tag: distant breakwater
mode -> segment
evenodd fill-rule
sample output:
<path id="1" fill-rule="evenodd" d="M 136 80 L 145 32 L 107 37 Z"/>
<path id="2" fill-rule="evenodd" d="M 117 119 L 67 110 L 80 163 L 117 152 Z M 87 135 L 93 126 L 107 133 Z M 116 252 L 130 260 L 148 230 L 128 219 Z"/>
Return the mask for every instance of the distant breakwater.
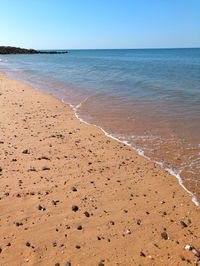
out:
<path id="1" fill-rule="evenodd" d="M 69 52 L 67 51 L 42 51 L 31 49 L 27 49 L 16 47 L 4 46 L 0 46 L 0 54 L 65 54 Z"/>

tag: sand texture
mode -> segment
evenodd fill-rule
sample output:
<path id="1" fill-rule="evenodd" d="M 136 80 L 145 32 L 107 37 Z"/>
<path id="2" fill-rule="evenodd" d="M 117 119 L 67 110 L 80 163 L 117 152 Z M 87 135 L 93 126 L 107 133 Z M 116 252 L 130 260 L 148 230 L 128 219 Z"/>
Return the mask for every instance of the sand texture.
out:
<path id="1" fill-rule="evenodd" d="M 102 265 L 195 265 L 195 257 L 192 252 L 184 249 L 185 245 L 190 244 L 200 250 L 200 209 L 192 203 L 191 198 L 180 186 L 177 179 L 166 172 L 158 166 L 142 157 L 125 145 L 105 136 L 101 130 L 96 127 L 80 122 L 75 116 L 71 108 L 49 95 L 44 94 L 19 81 L 13 80 L 1 73 L 0 78 L 0 215 L 0 265 L 16 266 L 27 265 L 85 265 L 89 266 Z"/>

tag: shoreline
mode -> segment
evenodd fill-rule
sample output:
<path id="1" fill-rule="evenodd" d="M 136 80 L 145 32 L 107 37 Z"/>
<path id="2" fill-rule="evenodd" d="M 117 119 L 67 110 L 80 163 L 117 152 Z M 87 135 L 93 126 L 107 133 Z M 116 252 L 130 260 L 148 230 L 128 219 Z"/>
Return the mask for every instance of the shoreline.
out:
<path id="1" fill-rule="evenodd" d="M 40 89 L 39 88 L 35 88 L 34 84 L 25 80 L 22 80 L 15 77 L 11 77 L 13 76 L 11 74 L 10 78 L 13 78 L 30 86 L 34 89 L 35 89 L 41 92 L 52 96 L 53 97 L 54 97 L 63 103 L 71 107 L 74 112 L 77 119 L 78 119 L 82 122 L 88 124 L 86 125 L 94 126 L 100 129 L 104 134 L 106 136 L 126 145 L 139 154 L 137 155 L 139 155 L 152 162 L 157 164 L 158 165 L 167 172 L 178 180 L 179 184 L 182 188 L 184 190 L 188 193 L 191 197 L 192 202 L 197 206 L 200 206 L 200 202 L 197 198 L 195 194 L 191 191 L 184 185 L 184 181 L 180 175 L 181 174 L 176 173 L 172 168 L 168 168 L 164 167 L 162 162 L 156 161 L 151 158 L 147 156 L 146 156 L 144 151 L 140 149 L 135 147 L 127 141 L 125 140 L 123 141 L 104 130 L 102 127 L 84 120 L 78 115 L 77 110 L 83 101 L 84 102 L 87 98 L 82 101 L 82 102 L 75 106 L 68 102 L 65 102 L 63 98 L 57 97 L 51 94 L 44 92 Z M 5 73 L 8 77 L 9 77 L 9 74 Z"/>
<path id="2" fill-rule="evenodd" d="M 117 138 L 111 134 L 107 132 L 101 127 L 95 124 L 90 123 L 84 120 L 80 117 L 79 116 L 76 111 L 77 111 L 77 107 L 75 105 L 75 107 L 69 103 L 65 103 L 64 99 L 60 100 L 64 103 L 70 106 L 73 110 L 77 119 L 78 119 L 82 122 L 88 124 L 86 125 L 94 126 L 98 128 L 103 132 L 105 136 L 115 140 L 119 142 L 124 144 L 129 147 L 133 150 L 137 152 L 139 156 L 141 156 L 150 161 L 158 165 L 167 172 L 171 175 L 178 179 L 179 185 L 192 197 L 192 201 L 196 206 L 200 206 L 200 202 L 199 202 L 194 194 L 184 186 L 183 181 L 183 180 L 179 174 L 175 173 L 173 169 L 163 167 L 163 164 L 160 162 L 152 160 L 150 157 L 146 156 L 143 150 L 136 148 L 127 141 L 123 141 Z"/>
<path id="3" fill-rule="evenodd" d="M 24 83 L 11 79 L 0 72 L 0 100 L 2 108 L 0 124 L 3 131 L 1 148 L 4 160 L 1 164 L 2 171 L 0 175 L 2 183 L 1 196 L 2 220 L 1 231 L 4 239 L 0 245 L 1 250 L 0 254 L 2 263 L 12 265 L 14 261 L 21 265 L 52 265 L 69 261 L 74 265 L 97 265 L 101 263 L 107 265 L 136 265 L 140 263 L 144 265 L 187 265 L 188 261 L 194 262 L 194 256 L 183 248 L 188 244 L 194 245 L 198 250 L 199 226 L 199 208 L 191 203 L 191 197 L 181 187 L 176 179 L 159 166 L 137 154 L 134 150 L 111 137 L 106 136 L 103 130 L 78 120 L 72 108 L 52 96 L 36 90 Z M 77 212 L 71 209 L 73 205 L 78 207 Z M 33 248 L 27 247 L 26 242 L 33 244 Z M 40 204 L 44 210 L 38 210 Z M 16 222 L 23 224 L 16 226 Z M 83 215 L 88 212 L 90 216 Z M 8 246 L 8 241 L 13 242 Z M 76 191 L 70 188 L 75 187 Z"/>

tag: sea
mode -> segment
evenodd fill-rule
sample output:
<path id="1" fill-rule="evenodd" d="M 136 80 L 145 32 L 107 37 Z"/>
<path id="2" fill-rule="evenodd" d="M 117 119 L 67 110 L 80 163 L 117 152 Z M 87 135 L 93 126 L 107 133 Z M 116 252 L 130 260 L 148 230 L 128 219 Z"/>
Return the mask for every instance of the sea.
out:
<path id="1" fill-rule="evenodd" d="M 13 78 L 24 81 L 37 89 L 52 95 L 64 102 L 71 105 L 79 119 L 88 123 L 100 127 L 105 134 L 132 147 L 141 155 L 158 164 L 177 178 L 181 186 L 190 194 L 194 203 L 199 206 L 200 198 L 200 48 L 187 48 L 183 49 L 126 49 L 92 50 L 69 50 L 69 54 L 5 55 L 0 55 L 0 70 Z"/>

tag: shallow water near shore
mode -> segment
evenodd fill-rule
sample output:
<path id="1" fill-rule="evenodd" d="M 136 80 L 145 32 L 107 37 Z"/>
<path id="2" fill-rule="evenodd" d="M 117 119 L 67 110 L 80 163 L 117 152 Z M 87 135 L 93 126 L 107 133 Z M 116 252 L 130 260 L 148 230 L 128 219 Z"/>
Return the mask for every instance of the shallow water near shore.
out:
<path id="1" fill-rule="evenodd" d="M 143 50 L 75 50 L 65 55 L 14 55 L 0 56 L 0 70 L 15 78 L 28 82 L 34 87 L 51 94 L 74 107 L 78 117 L 89 123 L 94 124 L 102 128 L 112 136 L 130 145 L 152 160 L 157 162 L 183 180 L 183 185 L 200 199 L 200 49 L 149 49 Z"/>

